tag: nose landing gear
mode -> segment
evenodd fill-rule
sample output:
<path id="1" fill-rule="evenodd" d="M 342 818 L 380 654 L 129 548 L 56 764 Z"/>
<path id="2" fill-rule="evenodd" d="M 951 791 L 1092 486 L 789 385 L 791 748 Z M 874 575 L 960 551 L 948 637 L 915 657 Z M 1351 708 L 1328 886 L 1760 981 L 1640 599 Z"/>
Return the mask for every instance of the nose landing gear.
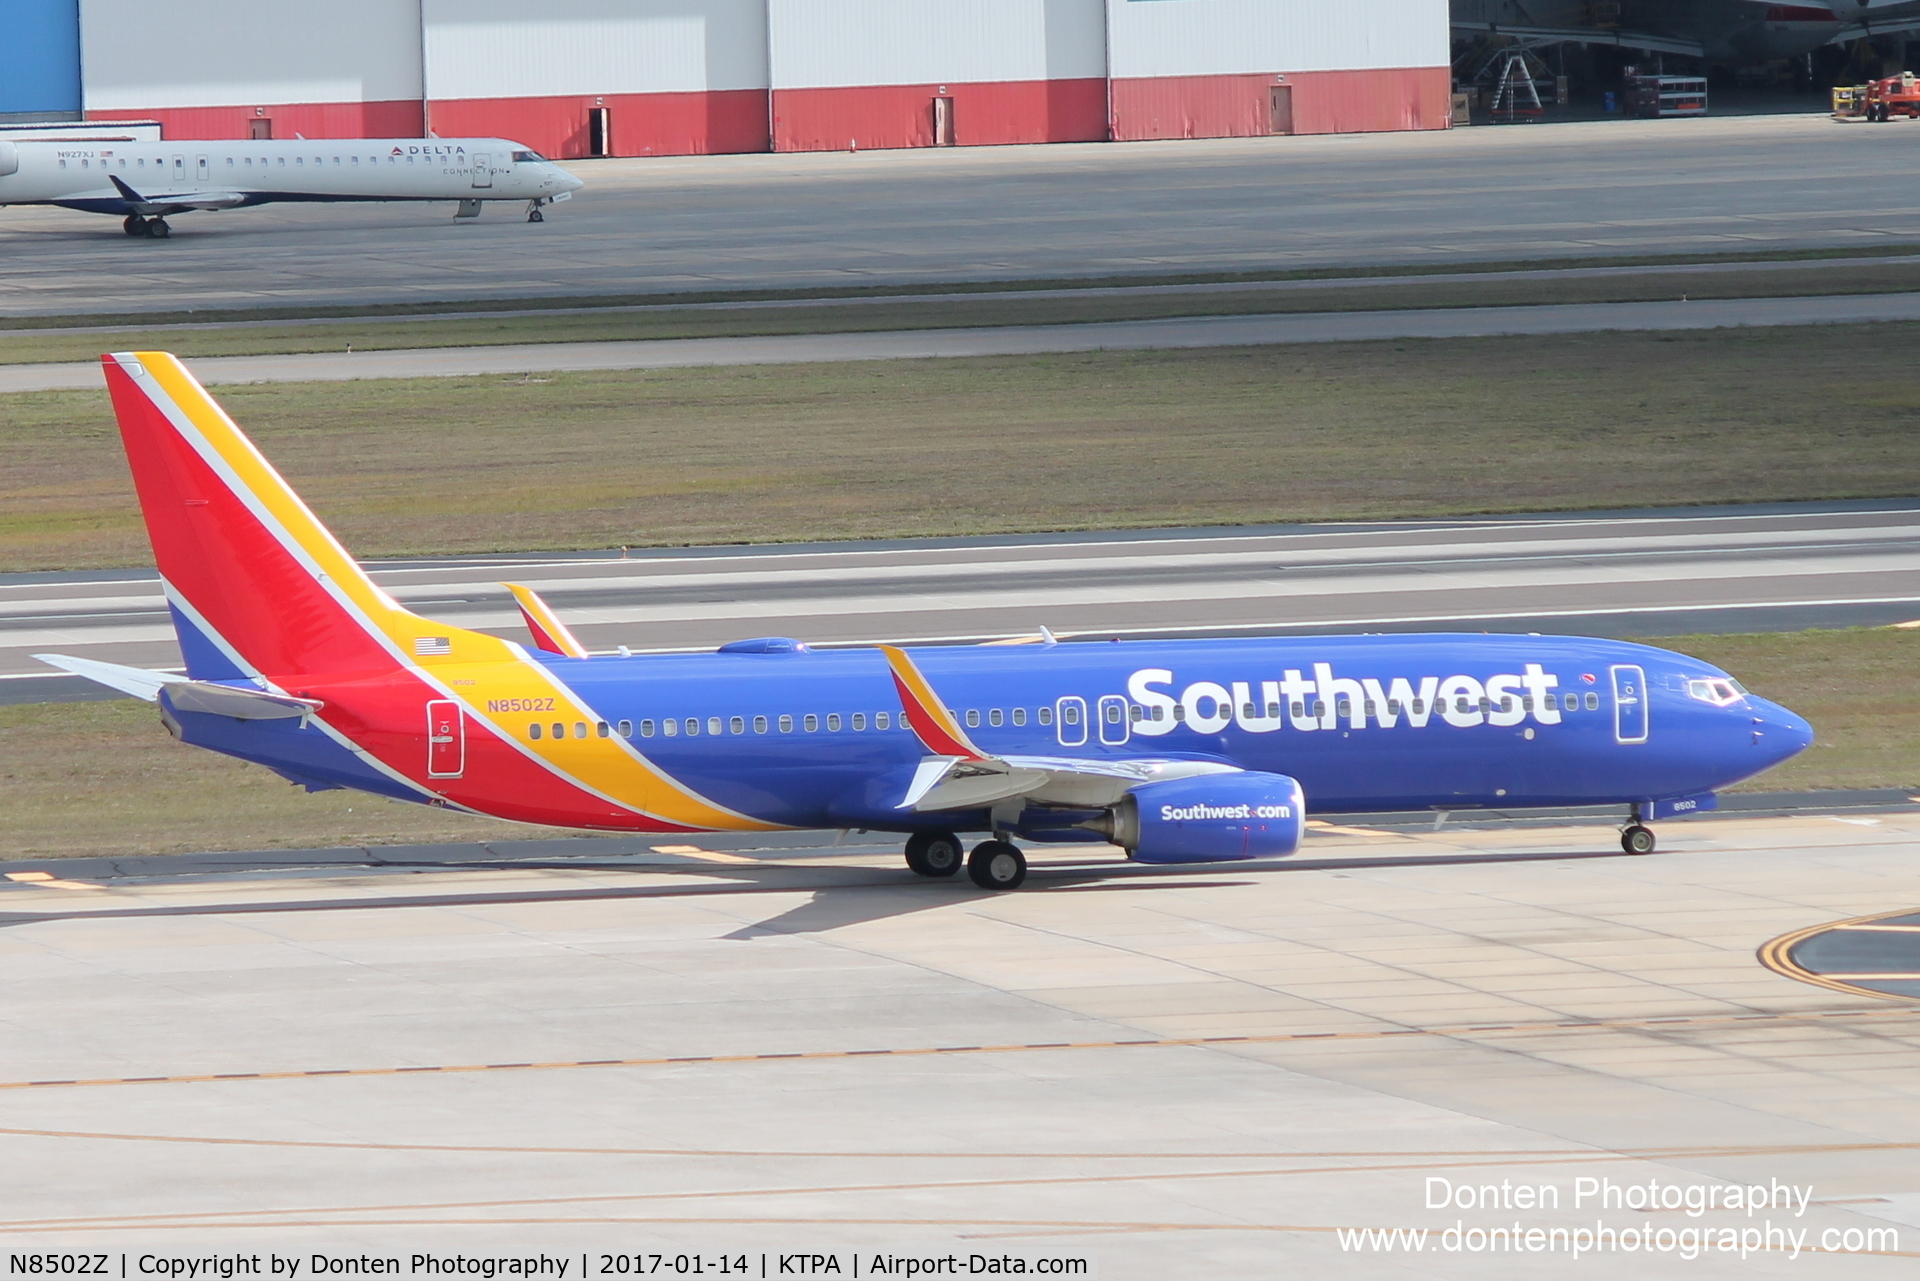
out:
<path id="1" fill-rule="evenodd" d="M 535 198 L 529 202 L 526 221 L 530 223 L 544 223 L 544 215 L 541 208 L 544 202 L 541 198 Z"/>

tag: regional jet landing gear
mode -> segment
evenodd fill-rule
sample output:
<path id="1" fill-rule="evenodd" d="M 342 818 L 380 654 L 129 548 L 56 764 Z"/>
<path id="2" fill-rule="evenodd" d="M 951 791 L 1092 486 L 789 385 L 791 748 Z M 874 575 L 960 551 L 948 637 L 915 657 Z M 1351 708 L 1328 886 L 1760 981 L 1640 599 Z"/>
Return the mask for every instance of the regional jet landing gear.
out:
<path id="1" fill-rule="evenodd" d="M 529 202 L 526 221 L 530 223 L 541 223 L 545 221 L 541 206 L 545 202 L 538 197 Z"/>
<path id="2" fill-rule="evenodd" d="M 137 214 L 129 214 L 123 222 L 123 231 L 130 237 L 167 238 L 170 234 L 170 227 L 161 217 L 145 218 Z"/>
<path id="3" fill-rule="evenodd" d="M 958 836 L 946 831 L 925 831 L 914 833 L 906 843 L 905 856 L 908 867 L 918 875 L 935 878 L 949 877 L 958 871 L 964 860 L 964 850 Z"/>
<path id="4" fill-rule="evenodd" d="M 1637 803 L 1630 808 L 1628 824 L 1621 831 L 1621 845 L 1625 853 L 1636 855 L 1652 854 L 1656 846 L 1655 834 L 1643 823 L 1643 807 Z"/>

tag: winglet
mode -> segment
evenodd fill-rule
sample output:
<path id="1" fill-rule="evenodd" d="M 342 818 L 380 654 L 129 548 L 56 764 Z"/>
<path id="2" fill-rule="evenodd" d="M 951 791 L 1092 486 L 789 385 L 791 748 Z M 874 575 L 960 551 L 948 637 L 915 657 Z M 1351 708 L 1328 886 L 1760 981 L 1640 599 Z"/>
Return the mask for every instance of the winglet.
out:
<path id="1" fill-rule="evenodd" d="M 956 757 L 968 760 L 988 759 L 971 741 L 953 714 L 942 705 L 936 692 L 904 651 L 895 646 L 881 645 L 879 649 L 887 658 L 906 719 L 928 750 L 935 755 Z"/>
<path id="2" fill-rule="evenodd" d="M 506 582 L 506 587 L 513 593 L 537 648 L 543 651 L 573 658 L 587 658 L 590 652 L 580 644 L 554 612 L 531 588 Z"/>

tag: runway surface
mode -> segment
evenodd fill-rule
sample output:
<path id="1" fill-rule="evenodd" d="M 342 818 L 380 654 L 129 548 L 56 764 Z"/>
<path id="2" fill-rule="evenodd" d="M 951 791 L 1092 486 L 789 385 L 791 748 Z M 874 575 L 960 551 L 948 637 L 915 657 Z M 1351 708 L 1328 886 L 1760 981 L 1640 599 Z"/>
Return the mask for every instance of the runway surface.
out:
<path id="1" fill-rule="evenodd" d="M 1638 1247 L 1583 1260 L 1606 1275 L 1903 1277 L 1920 1245 L 1920 1106 L 1912 1072 L 1920 1015 L 1912 1004 L 1794 982 L 1755 957 L 1768 941 L 1821 923 L 1905 907 L 1920 843 L 1920 812 L 1910 807 L 1791 817 L 1709 817 L 1664 825 L 1662 854 L 1621 856 L 1608 827 L 1395 829 L 1316 825 L 1300 862 L 1175 870 L 1131 868 L 1105 846 L 1043 850 L 1026 890 L 999 896 L 907 874 L 892 847 L 781 836 L 464 865 L 387 850 L 391 863 L 217 874 L 195 861 L 145 860 L 131 877 L 9 864 L 0 885 L 0 959 L 11 979 L 0 1046 L 0 1227 L 12 1250 L 201 1257 L 218 1253 L 563 1257 L 606 1276 L 599 1254 L 746 1256 L 833 1253 L 843 1277 L 878 1254 L 1086 1258 L 1102 1278 L 1272 1277 L 1283 1264 L 1337 1277 L 1538 1275 L 1540 1262 L 1444 1248 L 1443 1228 L 1732 1229 L 1736 1252 L 1694 1258 Z M 1691 1214 L 1574 1200 L 1581 1178 L 1627 1187 L 1793 1186 L 1792 1206 Z M 1555 1205 L 1431 1206 L 1431 1181 L 1554 1190 Z M 1429 1229 L 1418 1263 L 1340 1238 L 1352 1227 Z"/>
<path id="2" fill-rule="evenodd" d="M 612 555 L 469 558 L 374 565 L 374 577 L 403 603 L 429 617 L 526 642 L 523 624 L 501 580 L 525 583 L 541 593 L 591 649 L 696 649 L 754 635 L 787 634 L 815 644 L 988 639 L 1034 635 L 1041 626 L 1078 638 L 1447 629 L 1647 635 L 1897 622 L 1920 617 L 1920 503 L 1887 501 L 1554 516 L 813 546 L 703 549 Z M 32 652 L 50 651 L 140 666 L 171 667 L 181 661 L 156 578 L 132 572 L 0 576 L 0 700 L 15 702 L 91 697 L 98 688 L 72 677 L 43 678 Z"/>
<path id="3" fill-rule="evenodd" d="M 525 225 L 511 205 L 457 225 L 448 206 L 296 205 L 180 217 L 170 241 L 129 240 L 113 219 L 39 208 L 0 210 L 0 316 L 436 301 L 697 290 L 1267 270 L 1321 266 L 1872 245 L 1920 237 L 1920 133 L 1902 128 L 1849 127 L 1814 115 L 1584 123 L 1410 134 L 571 162 L 589 186 L 540 226 Z M 1844 198 L 1870 174 L 1872 199 Z"/>
<path id="4" fill-rule="evenodd" d="M 1114 322 L 787 336 L 504 345 L 452 348 L 189 358 L 186 362 L 202 382 L 212 384 L 436 377 L 510 373 L 964 357 L 1109 350 L 1145 350 L 1413 338 L 1451 338 L 1631 330 L 1671 330 L 1920 320 L 1920 292 L 1881 295 L 1523 306 L 1178 318 Z M 0 365 L 0 393 L 98 388 L 101 376 L 97 361 Z"/>

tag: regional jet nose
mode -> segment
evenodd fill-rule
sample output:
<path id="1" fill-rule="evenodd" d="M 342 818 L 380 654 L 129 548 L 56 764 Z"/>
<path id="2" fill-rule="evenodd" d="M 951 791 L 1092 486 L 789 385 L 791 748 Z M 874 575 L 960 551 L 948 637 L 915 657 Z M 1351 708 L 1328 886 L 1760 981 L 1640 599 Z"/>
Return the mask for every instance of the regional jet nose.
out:
<path id="1" fill-rule="evenodd" d="M 1751 696 L 1748 701 L 1752 712 L 1750 729 L 1752 745 L 1765 755 L 1767 767 L 1779 763 L 1804 751 L 1816 739 L 1813 727 L 1803 718 L 1788 709 L 1764 699 Z"/>
<path id="2" fill-rule="evenodd" d="M 584 181 L 566 170 L 556 169 L 555 173 L 554 184 L 558 190 L 568 192 L 576 191 L 584 186 Z"/>

